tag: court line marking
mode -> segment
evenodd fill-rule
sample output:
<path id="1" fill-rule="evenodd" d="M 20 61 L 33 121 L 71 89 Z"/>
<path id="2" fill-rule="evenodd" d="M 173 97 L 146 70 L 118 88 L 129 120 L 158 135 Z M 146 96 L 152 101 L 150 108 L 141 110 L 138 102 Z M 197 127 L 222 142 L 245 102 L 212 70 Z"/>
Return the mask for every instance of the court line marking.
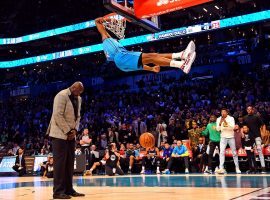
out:
<path id="1" fill-rule="evenodd" d="M 269 189 L 270 187 L 265 187 L 267 188 L 261 188 L 251 192 L 238 196 L 230 199 L 231 200 L 239 199 L 246 196 L 253 194 L 257 192 L 259 192 L 266 189 Z"/>

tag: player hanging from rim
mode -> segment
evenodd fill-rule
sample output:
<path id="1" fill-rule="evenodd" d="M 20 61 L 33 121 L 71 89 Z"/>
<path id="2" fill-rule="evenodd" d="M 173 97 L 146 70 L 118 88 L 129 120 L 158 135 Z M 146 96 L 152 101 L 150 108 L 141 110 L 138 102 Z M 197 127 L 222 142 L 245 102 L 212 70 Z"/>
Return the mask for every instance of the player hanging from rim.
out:
<path id="1" fill-rule="evenodd" d="M 106 16 L 95 19 L 96 26 L 98 30 L 101 35 L 103 43 L 103 49 L 105 54 L 108 61 L 114 61 L 116 65 L 120 70 L 128 72 L 129 71 L 145 70 L 155 72 L 160 72 L 160 67 L 168 67 L 168 66 L 181 69 L 185 74 L 189 73 L 191 66 L 194 61 L 196 56 L 195 47 L 195 43 L 192 41 L 190 41 L 186 49 L 180 52 L 176 53 L 146 53 L 129 51 L 124 48 L 116 39 L 113 39 L 107 31 L 103 23 L 109 22 L 107 21 L 109 20 Z M 150 64 L 154 64 L 154 67 L 147 66 Z"/>

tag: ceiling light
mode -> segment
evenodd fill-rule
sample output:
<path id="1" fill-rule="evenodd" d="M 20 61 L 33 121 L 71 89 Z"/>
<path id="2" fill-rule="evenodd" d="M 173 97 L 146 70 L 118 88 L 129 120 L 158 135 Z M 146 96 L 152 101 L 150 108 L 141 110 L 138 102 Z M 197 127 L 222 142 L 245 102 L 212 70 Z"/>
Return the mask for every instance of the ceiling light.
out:
<path id="1" fill-rule="evenodd" d="M 215 6 L 215 7 L 218 11 L 220 8 L 216 5 Z"/>
<path id="2" fill-rule="evenodd" d="M 207 12 L 209 11 L 205 8 L 202 9 L 206 12 Z"/>

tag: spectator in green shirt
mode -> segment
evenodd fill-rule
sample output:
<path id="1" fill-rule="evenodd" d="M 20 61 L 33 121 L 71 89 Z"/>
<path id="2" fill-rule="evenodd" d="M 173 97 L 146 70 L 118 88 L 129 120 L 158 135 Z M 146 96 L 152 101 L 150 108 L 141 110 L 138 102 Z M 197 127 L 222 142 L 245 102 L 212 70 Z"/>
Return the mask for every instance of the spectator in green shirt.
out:
<path id="1" fill-rule="evenodd" d="M 212 166 L 213 154 L 216 148 L 216 145 L 219 149 L 220 143 L 220 131 L 219 133 L 216 129 L 216 117 L 215 115 L 211 115 L 210 118 L 210 120 L 206 128 L 202 133 L 203 136 L 209 136 L 209 147 L 208 164 L 208 168 L 206 168 L 205 173 L 210 174 L 212 174 Z M 216 166 L 219 166 L 219 160 L 217 160 Z"/>

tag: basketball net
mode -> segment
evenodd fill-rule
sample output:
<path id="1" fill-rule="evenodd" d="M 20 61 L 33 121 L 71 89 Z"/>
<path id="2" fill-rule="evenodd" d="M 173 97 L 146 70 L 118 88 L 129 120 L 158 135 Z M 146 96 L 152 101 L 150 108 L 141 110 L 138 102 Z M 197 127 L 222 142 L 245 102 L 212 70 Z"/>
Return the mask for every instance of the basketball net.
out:
<path id="1" fill-rule="evenodd" d="M 103 26 L 104 24 L 104 27 L 114 33 L 119 39 L 123 39 L 125 36 L 126 22 L 126 18 L 123 17 L 115 13 L 111 13 L 103 17 L 104 21 Z"/>

